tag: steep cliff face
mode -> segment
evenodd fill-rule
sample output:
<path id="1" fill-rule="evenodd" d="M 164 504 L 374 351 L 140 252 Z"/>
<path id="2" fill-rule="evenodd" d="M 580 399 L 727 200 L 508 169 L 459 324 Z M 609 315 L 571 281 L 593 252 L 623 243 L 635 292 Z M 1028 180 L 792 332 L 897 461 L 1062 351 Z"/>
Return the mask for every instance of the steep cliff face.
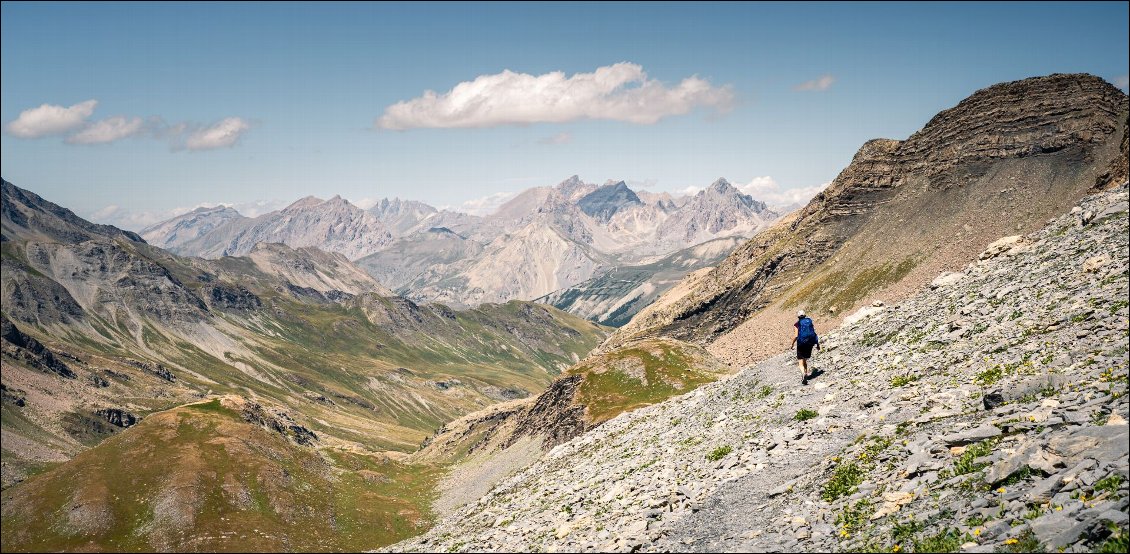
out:
<path id="1" fill-rule="evenodd" d="M 724 353 L 729 362 L 742 363 L 788 345 L 788 332 L 775 330 L 782 337 L 764 338 L 781 321 L 748 322 L 771 306 L 777 316 L 797 307 L 820 310 L 822 318 L 833 323 L 844 313 L 881 296 L 893 301 L 945 270 L 954 269 L 975 257 L 985 240 L 1036 227 L 1066 209 L 1100 181 L 1109 181 L 1125 161 L 1124 140 L 1128 110 L 1127 96 L 1100 78 L 1075 73 L 1034 78 L 987 87 L 933 118 L 925 127 L 904 141 L 880 139 L 867 142 L 830 186 L 793 217 L 781 221 L 737 249 L 692 288 L 641 313 L 606 343 L 608 349 L 642 337 L 665 336 L 707 344 L 744 325 L 747 331 L 731 338 L 742 354 Z"/>

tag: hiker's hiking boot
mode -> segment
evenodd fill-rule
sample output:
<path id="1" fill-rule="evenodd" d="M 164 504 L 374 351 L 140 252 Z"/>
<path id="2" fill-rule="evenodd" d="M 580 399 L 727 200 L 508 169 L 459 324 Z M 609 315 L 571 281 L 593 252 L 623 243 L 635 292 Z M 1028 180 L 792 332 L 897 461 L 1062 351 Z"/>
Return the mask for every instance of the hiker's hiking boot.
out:
<path id="1" fill-rule="evenodd" d="M 807 385 L 808 381 L 808 376 L 806 375 L 802 377 L 801 385 Z"/>

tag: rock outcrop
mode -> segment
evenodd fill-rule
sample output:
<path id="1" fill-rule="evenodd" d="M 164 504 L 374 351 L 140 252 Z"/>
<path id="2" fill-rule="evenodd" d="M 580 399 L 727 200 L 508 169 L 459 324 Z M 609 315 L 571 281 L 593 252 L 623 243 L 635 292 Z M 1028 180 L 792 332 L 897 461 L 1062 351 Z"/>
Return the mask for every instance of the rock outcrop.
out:
<path id="1" fill-rule="evenodd" d="M 76 373 L 54 353 L 37 340 L 25 334 L 4 315 L 0 313 L 0 340 L 2 340 L 3 354 L 16 360 L 21 363 L 42 371 L 54 373 L 65 378 L 76 379 Z"/>
<path id="2" fill-rule="evenodd" d="M 988 87 L 935 116 L 924 128 L 903 141 L 879 139 L 866 142 L 846 169 L 803 209 L 742 245 L 683 296 L 663 303 L 665 308 L 645 311 L 610 340 L 609 347 L 645 336 L 669 336 L 699 343 L 711 343 L 771 306 L 782 312 L 800 307 L 844 315 L 888 290 L 894 300 L 945 270 L 952 270 L 973 258 L 987 239 L 1034 228 L 1071 206 L 1127 155 L 1121 148 L 1129 112 L 1127 96 L 1097 76 L 1072 74 L 1033 78 Z M 754 341 L 766 330 L 755 321 L 749 331 L 733 342 Z M 779 341 L 763 349 L 761 355 L 786 346 Z"/>

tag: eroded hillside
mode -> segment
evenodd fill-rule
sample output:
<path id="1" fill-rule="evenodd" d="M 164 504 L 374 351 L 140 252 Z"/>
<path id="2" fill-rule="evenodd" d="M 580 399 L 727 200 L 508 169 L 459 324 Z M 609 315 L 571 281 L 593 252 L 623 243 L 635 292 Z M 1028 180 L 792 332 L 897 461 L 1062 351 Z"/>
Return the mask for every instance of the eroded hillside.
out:
<path id="1" fill-rule="evenodd" d="M 785 550 L 954 551 L 1125 550 L 1130 479 L 1127 455 L 1130 316 L 1130 259 L 1127 185 L 1113 191 L 1092 196 L 1036 233 L 997 240 L 959 272 L 945 274 L 907 299 L 826 335 L 814 362 L 819 376 L 803 387 L 791 355 L 778 355 L 692 393 L 621 415 L 556 448 L 417 538 L 394 546 L 396 551 L 736 551 Z"/>
<path id="2" fill-rule="evenodd" d="M 975 257 L 985 243 L 1001 236 L 1037 229 L 1049 218 L 1064 212 L 1092 188 L 1116 185 L 1125 180 L 1127 96 L 1102 79 L 1087 75 L 1054 75 L 995 85 L 979 91 L 949 110 L 943 111 L 905 141 L 879 139 L 867 142 L 830 186 L 794 216 L 781 221 L 738 248 L 715 269 L 646 309 L 614 335 L 606 345 L 611 348 L 643 337 L 666 336 L 714 346 L 710 350 L 730 363 L 742 365 L 785 349 L 789 334 L 773 331 L 790 325 L 790 313 L 803 306 L 826 328 L 836 325 L 842 316 L 878 298 L 888 301 L 899 300 L 943 271 L 957 269 Z"/>

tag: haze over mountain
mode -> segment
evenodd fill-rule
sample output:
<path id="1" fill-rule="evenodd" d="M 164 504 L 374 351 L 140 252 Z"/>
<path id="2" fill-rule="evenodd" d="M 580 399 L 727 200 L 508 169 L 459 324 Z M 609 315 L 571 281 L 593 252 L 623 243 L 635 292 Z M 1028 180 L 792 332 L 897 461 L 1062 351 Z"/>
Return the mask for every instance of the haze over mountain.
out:
<path id="1" fill-rule="evenodd" d="M 314 246 L 326 251 L 340 253 L 353 260 L 371 253 L 392 241 L 392 235 L 377 217 L 353 205 L 338 195 L 326 201 L 311 196 L 299 200 L 283 209 L 252 218 L 240 216 L 231 209 L 199 209 L 144 229 L 141 234 L 154 244 L 167 246 L 173 252 L 213 259 L 225 256 L 239 256 L 248 253 L 257 244 L 263 242 L 279 242 L 295 247 Z"/>
<path id="2" fill-rule="evenodd" d="M 310 246 L 347 255 L 386 286 L 418 302 L 439 302 L 458 307 L 517 299 L 530 300 L 565 289 L 618 267 L 648 263 L 649 258 L 666 255 L 721 237 L 749 237 L 779 216 L 763 203 L 745 195 L 722 178 L 691 197 L 675 199 L 667 195 L 649 195 L 646 203 L 621 180 L 597 186 L 574 176 L 554 186 L 528 189 L 506 202 L 492 214 L 482 217 L 439 209 L 417 201 L 383 199 L 364 212 L 339 197 L 324 202 L 308 197 L 284 209 L 252 219 L 238 216 L 229 209 L 199 209 L 142 231 L 147 240 L 181 254 L 208 258 L 246 254 L 258 242 L 281 242 L 295 247 Z"/>

